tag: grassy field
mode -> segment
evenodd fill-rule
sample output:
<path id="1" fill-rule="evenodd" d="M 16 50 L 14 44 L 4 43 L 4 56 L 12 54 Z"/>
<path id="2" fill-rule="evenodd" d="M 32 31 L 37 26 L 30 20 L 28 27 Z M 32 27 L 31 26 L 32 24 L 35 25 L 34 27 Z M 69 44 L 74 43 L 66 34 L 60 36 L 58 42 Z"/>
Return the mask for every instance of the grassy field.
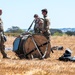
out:
<path id="1" fill-rule="evenodd" d="M 74 56 L 75 54 L 75 36 L 52 36 L 51 39 L 51 45 L 54 46 L 62 46 L 65 48 L 61 51 L 57 50 L 54 51 L 54 53 L 51 53 L 49 58 L 42 60 L 36 59 L 30 60 L 24 59 L 20 60 L 15 54 L 15 53 L 11 51 L 12 50 L 6 51 L 6 52 L 9 58 L 10 56 L 10 59 L 2 59 L 2 56 L 0 52 L 0 75 L 75 75 L 75 62 L 68 61 L 68 62 L 59 61 L 58 58 L 64 53 L 66 48 L 70 48 L 72 51 L 72 56 Z M 8 40 L 5 44 L 6 47 L 12 47 L 13 42 L 15 38 L 13 37 L 9 37 L 7 38 Z"/>

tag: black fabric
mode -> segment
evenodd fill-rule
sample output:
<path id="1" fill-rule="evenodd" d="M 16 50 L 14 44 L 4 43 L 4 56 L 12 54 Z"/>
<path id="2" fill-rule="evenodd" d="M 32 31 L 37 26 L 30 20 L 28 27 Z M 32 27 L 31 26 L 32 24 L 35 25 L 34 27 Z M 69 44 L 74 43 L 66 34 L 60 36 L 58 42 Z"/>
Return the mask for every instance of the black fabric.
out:
<path id="1" fill-rule="evenodd" d="M 64 56 L 58 58 L 60 59 L 58 60 L 63 61 L 71 61 L 75 62 L 75 57 L 70 57 L 72 56 L 68 57 L 62 57 Z"/>
<path id="2" fill-rule="evenodd" d="M 53 45 L 52 50 L 63 50 L 64 47 L 62 46 L 54 46 Z"/>
<path id="3" fill-rule="evenodd" d="M 26 40 L 27 39 L 22 39 L 21 37 L 20 41 L 19 46 L 17 51 L 14 52 L 18 55 L 19 58 L 23 58 L 24 56 L 23 45 Z"/>
<path id="4" fill-rule="evenodd" d="M 73 61 L 74 62 L 75 61 L 75 57 L 71 57 L 71 51 L 72 50 L 68 49 L 64 51 L 66 52 L 60 57 L 59 58 L 60 61 Z"/>

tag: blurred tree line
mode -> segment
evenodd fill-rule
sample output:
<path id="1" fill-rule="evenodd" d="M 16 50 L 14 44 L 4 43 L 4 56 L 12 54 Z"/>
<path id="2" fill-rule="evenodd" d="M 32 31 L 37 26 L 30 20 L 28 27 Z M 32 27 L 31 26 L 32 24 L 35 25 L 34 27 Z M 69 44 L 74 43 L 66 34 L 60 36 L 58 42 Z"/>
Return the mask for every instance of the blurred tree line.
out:
<path id="1" fill-rule="evenodd" d="M 68 35 L 70 36 L 74 35 L 75 37 L 75 31 L 68 31 L 64 33 Z"/>
<path id="2" fill-rule="evenodd" d="M 6 32 L 11 33 L 23 33 L 24 31 L 25 30 L 21 29 L 17 26 L 13 26 L 10 28 L 8 28 Z"/>
<path id="3" fill-rule="evenodd" d="M 25 33 L 27 31 L 24 29 L 22 29 L 17 26 L 12 26 L 12 27 L 7 29 L 5 32 L 6 35 L 9 36 L 17 36 L 21 34 L 21 33 Z M 75 35 L 75 32 L 69 31 L 63 33 L 61 30 L 57 29 L 50 29 L 52 37 L 53 36 L 61 36 L 65 34 L 65 35 L 69 35 L 70 36 Z M 34 32 L 32 28 L 30 31 L 32 34 Z"/>
<path id="4" fill-rule="evenodd" d="M 12 26 L 12 27 L 7 29 L 5 32 L 6 35 L 9 36 L 17 36 L 24 32 L 25 31 L 17 26 Z"/>

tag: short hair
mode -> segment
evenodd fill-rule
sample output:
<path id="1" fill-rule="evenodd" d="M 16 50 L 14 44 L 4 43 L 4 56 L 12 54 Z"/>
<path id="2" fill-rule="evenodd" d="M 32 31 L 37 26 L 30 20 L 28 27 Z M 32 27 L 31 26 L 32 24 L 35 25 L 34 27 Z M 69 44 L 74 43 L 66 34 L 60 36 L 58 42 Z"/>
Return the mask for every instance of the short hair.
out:
<path id="1" fill-rule="evenodd" d="M 35 13 L 34 17 L 38 17 L 37 13 L 36 15 Z"/>

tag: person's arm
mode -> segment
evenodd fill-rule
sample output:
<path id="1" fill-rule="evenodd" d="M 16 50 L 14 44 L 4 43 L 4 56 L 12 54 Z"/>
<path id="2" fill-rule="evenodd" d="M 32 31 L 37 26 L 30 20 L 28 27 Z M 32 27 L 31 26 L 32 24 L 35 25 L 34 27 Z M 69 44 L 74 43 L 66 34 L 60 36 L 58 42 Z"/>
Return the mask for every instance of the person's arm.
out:
<path id="1" fill-rule="evenodd" d="M 4 34 L 3 23 L 1 19 L 0 17 L 0 32 L 3 32 Z"/>
<path id="2" fill-rule="evenodd" d="M 49 18 L 45 17 L 47 18 L 44 18 L 44 24 L 43 33 L 49 30 L 50 22 Z"/>
<path id="3" fill-rule="evenodd" d="M 45 18 L 46 23 L 47 23 L 45 27 L 45 30 L 49 30 L 50 23 L 50 19 L 49 18 Z"/>
<path id="4" fill-rule="evenodd" d="M 41 19 L 40 18 L 39 24 L 43 24 L 45 22 Z"/>

